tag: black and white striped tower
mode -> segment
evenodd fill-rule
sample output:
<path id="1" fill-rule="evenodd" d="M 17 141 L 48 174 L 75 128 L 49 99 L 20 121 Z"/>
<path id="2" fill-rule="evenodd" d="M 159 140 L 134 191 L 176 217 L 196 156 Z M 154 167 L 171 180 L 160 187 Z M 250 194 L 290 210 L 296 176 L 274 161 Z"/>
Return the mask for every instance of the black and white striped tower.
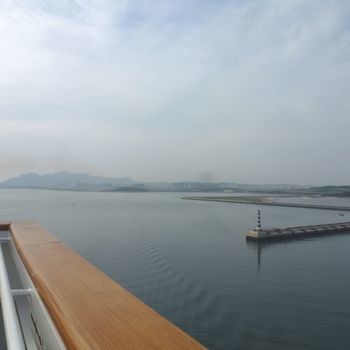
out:
<path id="1" fill-rule="evenodd" d="M 259 208 L 257 211 L 257 225 L 256 230 L 261 230 L 261 212 Z"/>

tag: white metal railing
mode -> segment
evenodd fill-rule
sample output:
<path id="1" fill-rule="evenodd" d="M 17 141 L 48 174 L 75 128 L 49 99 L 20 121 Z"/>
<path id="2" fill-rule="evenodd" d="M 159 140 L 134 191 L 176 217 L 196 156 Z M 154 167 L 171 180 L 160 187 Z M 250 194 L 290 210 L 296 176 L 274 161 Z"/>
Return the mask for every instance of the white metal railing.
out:
<path id="1" fill-rule="evenodd" d="M 6 338 L 7 348 L 9 350 L 24 350 L 25 347 L 22 334 L 17 316 L 17 314 L 9 281 L 2 248 L 2 244 L 0 241 L 0 289 L 1 305 L 4 325 Z"/>

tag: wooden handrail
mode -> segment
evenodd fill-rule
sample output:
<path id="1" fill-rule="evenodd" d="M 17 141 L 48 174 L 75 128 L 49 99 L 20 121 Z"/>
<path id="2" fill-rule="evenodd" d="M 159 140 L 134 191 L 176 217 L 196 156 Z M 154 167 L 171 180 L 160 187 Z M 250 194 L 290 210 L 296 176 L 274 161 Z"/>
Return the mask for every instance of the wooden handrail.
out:
<path id="1" fill-rule="evenodd" d="M 33 222 L 16 222 L 10 224 L 10 234 L 32 280 L 67 348 L 72 350 L 141 349 L 205 349 L 202 345 L 157 313 L 100 271 L 76 253 L 67 247 L 37 224 Z"/>

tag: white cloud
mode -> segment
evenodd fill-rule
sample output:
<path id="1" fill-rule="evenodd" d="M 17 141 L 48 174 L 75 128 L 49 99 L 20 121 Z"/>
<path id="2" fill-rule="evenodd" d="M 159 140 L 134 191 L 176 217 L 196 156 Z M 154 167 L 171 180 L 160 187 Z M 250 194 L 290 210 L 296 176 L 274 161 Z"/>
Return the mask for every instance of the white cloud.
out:
<path id="1" fill-rule="evenodd" d="M 334 182 L 343 182 L 344 178 L 327 170 L 303 177 L 297 168 L 310 162 L 321 162 L 316 150 L 324 150 L 324 163 L 333 161 L 332 154 L 341 152 L 345 144 L 337 142 L 350 126 L 347 88 L 350 74 L 349 29 L 350 4 L 345 1 L 256 1 L 146 1 L 54 1 L 3 1 L 0 7 L 0 126 L 0 137 L 18 154 L 25 153 L 27 158 L 48 159 L 51 153 L 57 159 L 56 166 L 70 165 L 112 175 L 130 175 L 142 180 L 194 178 L 201 172 L 215 172 L 217 179 L 248 182 L 260 182 L 260 152 L 269 166 L 263 169 L 264 182 L 303 182 L 311 178 L 320 183 L 334 177 Z M 163 163 L 161 175 L 146 165 Z M 287 174 L 276 172 L 276 168 L 287 168 L 293 163 Z M 31 168 L 23 161 L 23 172 Z M 350 171 L 345 165 L 341 165 L 343 173 Z M 283 140 L 289 144 L 287 151 L 283 146 Z M 301 152 L 304 147 L 313 152 Z M 297 137 L 298 145 L 292 143 Z M 45 169 L 46 160 L 40 169 Z"/>

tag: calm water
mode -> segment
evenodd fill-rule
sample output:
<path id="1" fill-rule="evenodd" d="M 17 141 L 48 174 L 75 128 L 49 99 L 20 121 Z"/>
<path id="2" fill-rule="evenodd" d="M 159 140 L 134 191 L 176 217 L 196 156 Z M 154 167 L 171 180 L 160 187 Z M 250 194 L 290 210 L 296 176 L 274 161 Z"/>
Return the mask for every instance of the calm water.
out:
<path id="1" fill-rule="evenodd" d="M 323 237 L 263 245 L 247 244 L 243 232 L 254 226 L 257 206 L 180 200 L 182 194 L 156 193 L 88 193 L 24 190 L 0 190 L 0 220 L 32 219 L 38 221 L 61 240 L 160 313 L 211 349 L 350 349 L 350 234 Z M 263 206 L 262 211 L 263 224 L 267 226 L 281 226 L 350 221 L 350 212 L 341 217 L 337 212 L 295 208 L 271 207 Z M 342 204 L 350 206 L 350 201 L 342 199 Z"/>

